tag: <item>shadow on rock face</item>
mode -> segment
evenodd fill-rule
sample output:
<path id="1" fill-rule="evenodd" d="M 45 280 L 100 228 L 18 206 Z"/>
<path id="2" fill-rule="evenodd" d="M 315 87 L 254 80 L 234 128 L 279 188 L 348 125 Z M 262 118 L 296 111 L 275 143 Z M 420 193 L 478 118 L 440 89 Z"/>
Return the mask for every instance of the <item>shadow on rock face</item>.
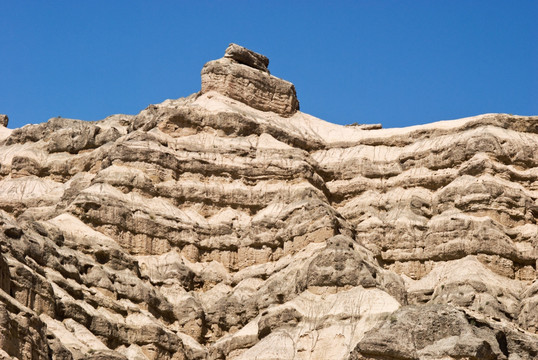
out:
<path id="1" fill-rule="evenodd" d="M 538 339 L 528 335 L 524 336 L 511 329 L 485 323 L 467 314 L 462 310 L 446 305 L 424 305 L 420 306 L 409 306 L 403 307 L 393 313 L 387 320 L 368 332 L 352 352 L 350 359 L 425 359 L 456 358 L 492 360 L 497 359 L 508 359 L 509 353 L 516 353 L 523 354 L 518 359 L 534 359 L 533 354 L 538 354 Z M 521 337 L 524 337 L 525 351 L 521 347 Z"/>

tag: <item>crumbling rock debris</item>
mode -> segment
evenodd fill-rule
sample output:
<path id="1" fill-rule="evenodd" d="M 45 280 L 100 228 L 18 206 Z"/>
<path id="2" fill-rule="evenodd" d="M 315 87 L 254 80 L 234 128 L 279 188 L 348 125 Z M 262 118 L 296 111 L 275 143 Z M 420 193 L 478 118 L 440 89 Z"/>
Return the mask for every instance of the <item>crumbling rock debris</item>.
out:
<path id="1" fill-rule="evenodd" d="M 58 118 L 19 129 L 0 128 L 0 359 L 167 359 L 508 359 L 538 359 L 538 280 L 535 272 L 538 258 L 538 117 L 491 114 L 400 129 L 382 129 L 379 125 L 339 126 L 300 112 L 293 85 L 268 73 L 268 58 L 231 43 L 223 58 L 207 63 L 202 72 L 202 93 L 149 106 L 136 116 L 114 115 L 97 122 Z"/>

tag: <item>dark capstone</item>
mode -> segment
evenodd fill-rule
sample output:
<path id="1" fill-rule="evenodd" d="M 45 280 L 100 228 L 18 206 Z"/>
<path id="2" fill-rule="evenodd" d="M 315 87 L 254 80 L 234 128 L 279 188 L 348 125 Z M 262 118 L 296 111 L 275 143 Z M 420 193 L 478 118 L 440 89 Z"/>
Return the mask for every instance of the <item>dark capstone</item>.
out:
<path id="1" fill-rule="evenodd" d="M 231 43 L 226 50 L 224 57 L 226 58 L 230 58 L 242 64 L 261 70 L 265 72 L 269 72 L 268 67 L 269 63 L 269 59 L 265 56 L 245 48 L 237 44 Z"/>

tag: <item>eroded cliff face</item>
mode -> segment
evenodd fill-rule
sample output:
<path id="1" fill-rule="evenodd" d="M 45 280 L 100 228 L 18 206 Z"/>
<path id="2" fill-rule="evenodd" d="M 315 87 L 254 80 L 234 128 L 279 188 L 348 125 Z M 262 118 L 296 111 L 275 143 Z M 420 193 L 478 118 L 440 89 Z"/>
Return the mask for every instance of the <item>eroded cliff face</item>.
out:
<path id="1" fill-rule="evenodd" d="M 538 358 L 538 283 L 536 273 L 538 254 L 538 117 L 491 114 L 400 129 L 334 125 L 300 112 L 293 84 L 269 75 L 268 58 L 232 44 L 223 59 L 207 63 L 202 72 L 202 93 L 148 107 L 136 116 L 116 115 L 94 122 L 59 118 L 13 130 L 0 126 L 0 357 L 26 359 L 532 359 Z"/>

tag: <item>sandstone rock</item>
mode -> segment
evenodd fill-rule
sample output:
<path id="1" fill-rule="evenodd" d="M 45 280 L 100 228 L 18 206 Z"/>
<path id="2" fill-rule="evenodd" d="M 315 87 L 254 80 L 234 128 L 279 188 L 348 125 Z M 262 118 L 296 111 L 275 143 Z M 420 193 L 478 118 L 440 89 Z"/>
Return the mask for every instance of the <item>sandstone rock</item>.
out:
<path id="1" fill-rule="evenodd" d="M 459 359 L 463 358 L 476 359 L 506 359 L 512 354 L 519 353 L 517 358 L 531 359 L 535 351 L 521 354 L 513 343 L 511 337 L 520 338 L 520 334 L 513 334 L 513 330 L 487 324 L 466 314 L 462 311 L 449 306 L 429 305 L 420 307 L 412 306 L 401 308 L 395 312 L 381 325 L 369 331 L 360 341 L 351 354 L 351 359 Z M 526 339 L 528 347 L 537 348 L 538 339 L 528 334 Z"/>
<path id="2" fill-rule="evenodd" d="M 269 61 L 265 56 L 255 53 L 236 44 L 231 44 L 226 51 L 225 57 L 221 59 L 212 61 L 205 64 L 202 70 L 202 93 L 207 93 L 211 91 L 215 91 L 233 99 L 240 101 L 254 108 L 264 111 L 271 111 L 286 117 L 293 115 L 299 108 L 294 84 L 270 75 L 267 69 Z"/>
<path id="3" fill-rule="evenodd" d="M 48 349 L 47 340 L 45 336 L 46 326 L 33 311 L 25 307 L 18 302 L 2 290 L 0 290 L 0 348 L 11 358 L 17 358 L 23 360 L 44 359 L 48 359 Z"/>
<path id="4" fill-rule="evenodd" d="M 0 125 L 4 127 L 7 127 L 9 119 L 7 115 L 3 114 L 0 114 Z"/>
<path id="5" fill-rule="evenodd" d="M 538 117 L 491 114 L 400 129 L 383 129 L 379 126 L 338 126 L 300 112 L 293 85 L 268 74 L 268 58 L 232 44 L 222 59 L 207 63 L 202 72 L 202 93 L 149 106 L 136 116 L 116 115 L 94 122 L 59 118 L 13 130 L 0 127 L 0 358 L 39 359 L 272 359 L 277 358 L 320 359 L 533 359 L 538 357 L 537 281 L 538 239 Z"/>
<path id="6" fill-rule="evenodd" d="M 538 305 L 538 281 L 535 281 L 522 295 L 522 300 L 520 306 L 519 312 L 518 319 L 519 324 L 522 328 L 534 333 L 538 334 L 538 315 L 535 310 Z"/>
<path id="7" fill-rule="evenodd" d="M 224 58 L 230 58 L 240 63 L 263 71 L 269 73 L 268 67 L 269 63 L 269 59 L 265 56 L 254 52 L 243 47 L 239 45 L 231 43 L 228 47 L 225 52 Z"/>

